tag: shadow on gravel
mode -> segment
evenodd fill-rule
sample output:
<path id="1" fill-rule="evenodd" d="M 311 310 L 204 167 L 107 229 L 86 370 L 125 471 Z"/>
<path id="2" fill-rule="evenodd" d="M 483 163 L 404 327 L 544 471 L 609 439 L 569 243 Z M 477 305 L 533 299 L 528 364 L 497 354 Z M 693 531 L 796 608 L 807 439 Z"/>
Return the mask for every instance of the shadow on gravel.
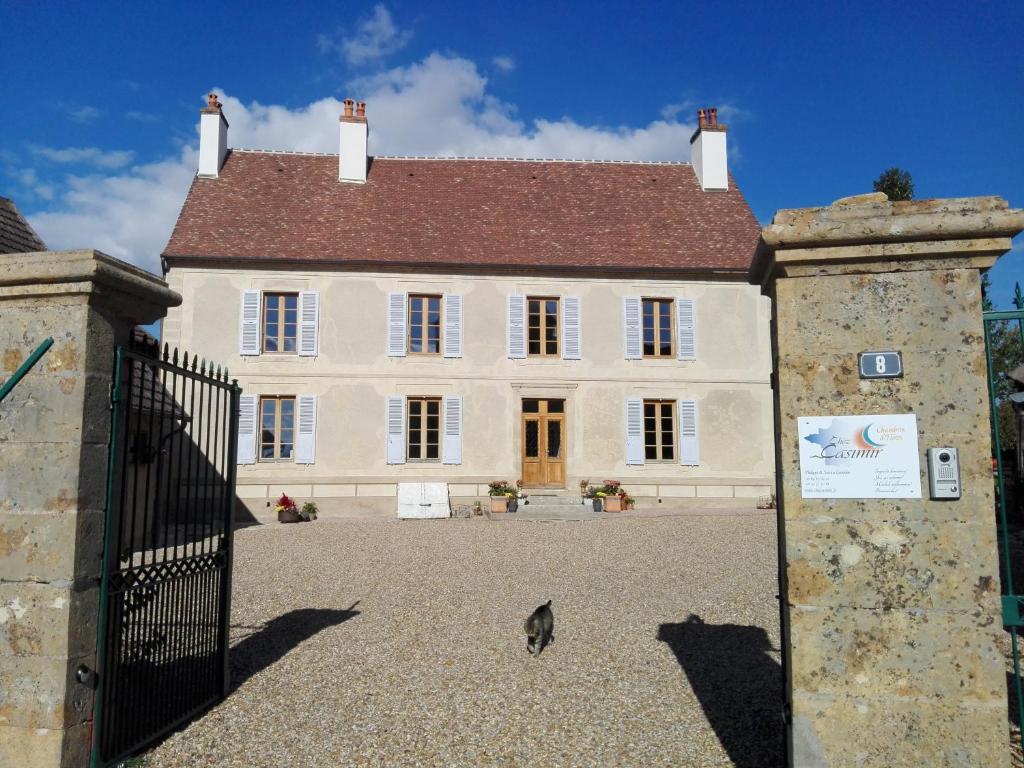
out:
<path id="1" fill-rule="evenodd" d="M 360 611 L 355 610 L 357 601 L 346 610 L 305 608 L 294 610 L 277 617 L 262 625 L 257 626 L 231 625 L 232 634 L 242 630 L 255 630 L 230 649 L 231 691 L 235 690 L 251 677 L 279 660 L 297 646 L 326 628 L 340 624 L 358 615 Z"/>
<path id="2" fill-rule="evenodd" d="M 729 624 L 719 625 L 707 624 L 698 616 L 692 614 L 682 623 L 660 625 L 657 638 L 671 648 L 688 679 L 710 723 L 724 748 L 737 768 L 775 768 L 783 763 L 783 686 L 781 665 L 768 654 L 774 651 L 765 630 L 759 627 Z"/>

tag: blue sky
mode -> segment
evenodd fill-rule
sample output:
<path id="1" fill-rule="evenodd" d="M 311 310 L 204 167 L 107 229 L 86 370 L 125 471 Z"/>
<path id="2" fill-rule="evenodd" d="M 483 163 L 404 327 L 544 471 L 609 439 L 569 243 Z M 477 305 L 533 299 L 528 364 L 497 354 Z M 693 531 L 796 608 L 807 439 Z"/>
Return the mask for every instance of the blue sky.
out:
<path id="1" fill-rule="evenodd" d="M 206 90 L 219 88 L 231 126 L 230 146 L 335 151 L 338 100 L 347 96 L 367 99 L 372 151 L 389 154 L 416 153 L 686 160 L 696 107 L 716 104 L 730 129 L 731 168 L 759 220 L 767 223 L 777 208 L 827 204 L 838 197 L 866 191 L 882 170 L 895 164 L 912 172 L 919 198 L 997 194 L 1024 208 L 1024 100 L 1023 3 L 630 3 L 370 3 L 238 3 L 81 3 L 0 1 L 3 130 L 0 145 L 0 194 L 14 198 L 51 247 L 96 247 L 154 270 L 195 167 L 198 114 Z M 996 306 L 1008 307 L 1014 281 L 1024 282 L 1024 238 L 992 271 Z"/>

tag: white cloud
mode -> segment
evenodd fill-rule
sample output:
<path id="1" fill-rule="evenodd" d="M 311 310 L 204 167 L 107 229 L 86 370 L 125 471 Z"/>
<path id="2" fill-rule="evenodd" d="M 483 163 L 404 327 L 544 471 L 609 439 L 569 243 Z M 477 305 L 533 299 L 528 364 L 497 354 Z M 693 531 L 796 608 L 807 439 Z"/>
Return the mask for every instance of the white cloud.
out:
<path id="1" fill-rule="evenodd" d="M 511 56 L 496 56 L 492 58 L 492 64 L 495 68 L 497 70 L 504 73 L 512 72 L 516 67 L 516 62 Z"/>
<path id="2" fill-rule="evenodd" d="M 471 60 L 435 53 L 417 63 L 351 81 L 347 92 L 367 102 L 372 154 L 468 155 L 598 159 L 687 160 L 693 124 L 666 118 L 655 119 L 642 126 L 585 126 L 568 117 L 527 121 L 518 117 L 516 107 L 487 93 L 487 80 Z M 107 174 L 72 175 L 52 204 L 29 218 L 41 237 L 53 248 L 94 247 L 158 273 L 160 258 L 196 169 L 197 139 L 173 157 Z M 340 100 L 327 97 L 296 109 L 257 103 L 245 104 L 219 88 L 211 89 L 220 95 L 229 124 L 230 147 L 337 153 Z M 181 117 L 182 122 L 196 119 L 196 112 Z"/>
<path id="3" fill-rule="evenodd" d="M 95 147 L 89 147 L 79 148 L 71 147 L 60 149 L 36 146 L 31 149 L 35 155 L 40 156 L 55 163 L 68 164 L 73 163 L 93 165 L 97 167 L 111 169 L 123 167 L 133 161 L 134 151 L 120 150 L 105 151 Z"/>
<path id="4" fill-rule="evenodd" d="M 197 156 L 195 147 L 187 147 L 176 157 L 135 167 L 126 173 L 114 176 L 93 175 L 68 177 L 57 206 L 28 218 L 42 239 L 53 249 L 93 248 L 159 273 L 159 255 L 165 246 L 188 187 L 194 175 Z"/>
<path id="5" fill-rule="evenodd" d="M 66 107 L 66 111 L 69 118 L 76 123 L 85 124 L 89 124 L 96 121 L 102 113 L 98 108 L 87 105 L 80 107 Z"/>
<path id="6" fill-rule="evenodd" d="M 346 39 L 346 30 L 339 27 L 334 36 L 322 35 L 318 36 L 317 43 L 321 52 L 338 51 L 349 65 L 356 66 L 379 60 L 400 50 L 407 45 L 412 36 L 412 32 L 408 30 L 400 30 L 394 23 L 390 13 L 382 3 L 374 6 L 373 15 L 360 22 L 355 38 Z"/>
<path id="7" fill-rule="evenodd" d="M 501 101 L 487 93 L 487 79 L 481 75 L 475 64 L 467 59 L 433 53 L 421 62 L 356 80 L 350 89 L 367 102 L 367 112 L 371 125 L 371 151 L 384 154 L 468 155 L 602 159 L 683 160 L 689 157 L 689 137 L 694 125 L 670 120 L 655 120 L 643 127 L 615 126 L 584 126 L 565 116 L 557 120 L 539 119 L 529 124 L 517 118 L 515 106 Z"/>
<path id="8" fill-rule="evenodd" d="M 53 186 L 40 180 L 35 169 L 31 168 L 8 168 L 7 173 L 18 181 L 29 195 L 48 201 L 54 199 L 56 191 Z"/>

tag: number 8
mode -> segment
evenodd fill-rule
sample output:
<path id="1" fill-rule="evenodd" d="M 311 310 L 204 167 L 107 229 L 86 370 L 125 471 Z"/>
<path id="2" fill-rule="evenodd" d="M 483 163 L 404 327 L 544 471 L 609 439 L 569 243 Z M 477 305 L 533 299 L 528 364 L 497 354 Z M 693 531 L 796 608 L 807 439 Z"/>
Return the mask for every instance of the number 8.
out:
<path id="1" fill-rule="evenodd" d="M 878 355 L 875 357 L 875 361 L 876 373 L 882 374 L 886 372 L 886 361 L 884 355 Z"/>

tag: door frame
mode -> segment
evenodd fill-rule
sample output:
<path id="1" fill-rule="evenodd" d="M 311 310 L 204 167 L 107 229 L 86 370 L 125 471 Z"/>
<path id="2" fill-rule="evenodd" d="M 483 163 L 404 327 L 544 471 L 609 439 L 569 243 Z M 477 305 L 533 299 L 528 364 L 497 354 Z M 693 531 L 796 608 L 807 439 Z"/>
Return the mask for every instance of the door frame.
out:
<path id="1" fill-rule="evenodd" d="M 563 489 L 567 487 L 567 446 L 568 434 L 567 407 L 568 399 L 564 397 L 532 397 L 520 396 L 520 426 L 519 435 L 520 475 L 526 488 Z M 543 467 L 547 462 L 547 431 L 546 426 L 549 421 L 558 421 L 561 425 L 561 455 L 562 477 L 561 483 L 527 483 L 525 475 L 526 459 L 526 424 L 528 420 L 536 420 L 538 424 L 538 454 L 539 462 Z M 528 413 L 523 410 L 524 400 L 535 400 L 543 404 L 536 413 Z M 548 414 L 547 403 L 559 400 L 562 404 L 562 413 Z"/>

